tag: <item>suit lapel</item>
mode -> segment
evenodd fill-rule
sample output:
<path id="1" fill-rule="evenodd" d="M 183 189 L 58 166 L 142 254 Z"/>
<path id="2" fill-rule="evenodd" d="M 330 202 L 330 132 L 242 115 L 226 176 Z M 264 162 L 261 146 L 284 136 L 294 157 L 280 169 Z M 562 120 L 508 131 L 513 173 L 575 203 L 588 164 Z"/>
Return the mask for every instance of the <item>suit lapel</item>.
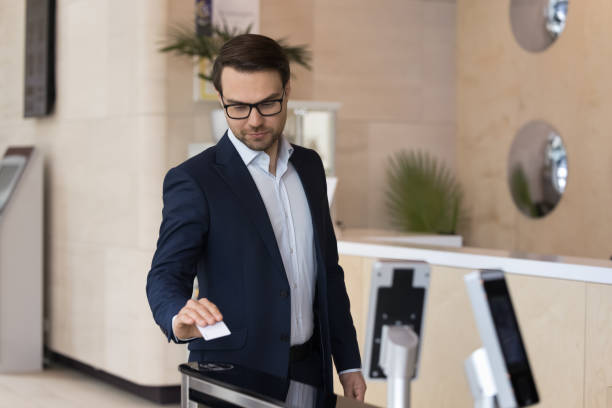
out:
<path id="1" fill-rule="evenodd" d="M 275 261 L 284 278 L 286 279 L 286 274 L 274 232 L 270 222 L 268 214 L 263 201 L 255 183 L 251 175 L 243 161 L 226 134 L 219 142 L 217 146 L 217 161 L 215 168 L 219 175 L 226 183 L 237 197 L 240 204 L 243 208 L 261 236 L 271 256 Z"/>
<path id="2" fill-rule="evenodd" d="M 313 226 L 313 231 L 315 235 L 315 242 L 318 247 L 319 239 L 322 235 L 321 226 L 322 228 L 319 200 L 315 193 L 320 187 L 316 185 L 316 179 L 312 171 L 308 169 L 308 164 L 303 150 L 296 146 L 290 160 L 298 174 L 306 195 L 311 215 Z"/>

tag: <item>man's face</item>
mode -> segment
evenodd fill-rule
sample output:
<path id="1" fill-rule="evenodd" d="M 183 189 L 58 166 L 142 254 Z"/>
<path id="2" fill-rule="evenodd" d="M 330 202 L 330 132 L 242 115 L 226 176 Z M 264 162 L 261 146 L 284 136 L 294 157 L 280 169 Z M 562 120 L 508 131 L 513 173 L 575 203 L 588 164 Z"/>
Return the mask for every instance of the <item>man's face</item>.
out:
<path id="1" fill-rule="evenodd" d="M 282 99 L 282 108 L 280 113 L 270 116 L 263 116 L 256 108 L 252 108 L 249 116 L 244 119 L 231 119 L 225 112 L 228 125 L 236 137 L 253 150 L 264 151 L 269 154 L 272 150 L 276 149 L 278 140 L 284 128 L 287 115 L 287 102 L 290 90 L 289 81 L 285 86 L 283 98 L 283 89 L 280 74 L 274 70 L 270 70 L 250 72 L 241 72 L 229 67 L 225 67 L 222 72 L 221 79 L 221 84 L 223 91 L 223 96 L 219 95 L 219 99 L 222 105 L 245 104 L 251 104 Z"/>

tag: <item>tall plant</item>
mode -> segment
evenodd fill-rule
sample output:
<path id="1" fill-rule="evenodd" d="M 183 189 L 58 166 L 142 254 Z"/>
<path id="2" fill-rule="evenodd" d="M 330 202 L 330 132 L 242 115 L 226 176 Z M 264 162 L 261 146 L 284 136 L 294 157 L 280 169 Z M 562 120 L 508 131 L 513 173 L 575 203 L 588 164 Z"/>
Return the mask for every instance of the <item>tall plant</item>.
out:
<path id="1" fill-rule="evenodd" d="M 211 35 L 198 35 L 193 25 L 177 25 L 169 30 L 168 38 L 165 44 L 160 50 L 162 52 L 172 52 L 178 55 L 192 57 L 199 57 L 213 62 L 218 55 L 220 50 L 224 43 L 239 35 L 248 33 L 252 30 L 250 26 L 243 30 L 229 27 L 225 22 L 222 26 L 214 25 L 205 26 L 203 30 Z M 311 53 L 306 45 L 297 45 L 293 46 L 288 44 L 285 38 L 277 40 L 290 62 L 294 62 L 310 70 Z M 200 78 L 207 80 L 212 80 L 209 76 L 204 73 L 199 73 Z"/>
<path id="2" fill-rule="evenodd" d="M 450 234 L 456 233 L 458 224 L 464 217 L 464 211 L 462 207 L 463 195 L 462 189 L 450 170 L 441 162 L 426 152 L 416 151 L 405 152 L 401 151 L 391 158 L 387 172 L 386 206 L 391 220 L 398 228 L 405 231 Z"/>

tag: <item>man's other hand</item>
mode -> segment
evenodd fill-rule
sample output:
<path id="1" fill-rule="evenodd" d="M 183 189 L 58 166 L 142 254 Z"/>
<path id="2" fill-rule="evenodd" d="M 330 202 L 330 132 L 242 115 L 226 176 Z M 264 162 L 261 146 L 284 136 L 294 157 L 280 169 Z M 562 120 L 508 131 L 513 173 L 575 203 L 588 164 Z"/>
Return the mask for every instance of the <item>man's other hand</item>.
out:
<path id="1" fill-rule="evenodd" d="M 358 371 L 345 373 L 340 375 L 339 378 L 344 390 L 344 396 L 362 401 L 364 401 L 366 386 L 364 378 L 360 371 Z"/>
<path id="2" fill-rule="evenodd" d="M 186 304 L 179 312 L 173 324 L 173 330 L 174 334 L 177 339 L 188 339 L 202 336 L 196 325 L 203 327 L 222 321 L 223 317 L 216 305 L 205 298 L 198 299 L 200 300 L 189 299 Z"/>

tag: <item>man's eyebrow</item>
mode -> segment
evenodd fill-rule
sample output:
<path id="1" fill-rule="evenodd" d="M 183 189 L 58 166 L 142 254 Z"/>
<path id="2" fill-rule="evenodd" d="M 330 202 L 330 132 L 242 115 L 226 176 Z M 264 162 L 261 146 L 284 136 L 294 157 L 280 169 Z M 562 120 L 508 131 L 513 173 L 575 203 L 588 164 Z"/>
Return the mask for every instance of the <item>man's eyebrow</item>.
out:
<path id="1" fill-rule="evenodd" d="M 257 104 L 268 100 L 275 99 L 280 99 L 280 98 L 282 94 L 282 90 L 281 92 L 277 92 L 273 93 L 259 101 L 252 104 Z M 224 98 L 226 104 L 239 104 L 250 105 L 250 103 L 245 102 L 236 100 L 229 98 Z"/>

